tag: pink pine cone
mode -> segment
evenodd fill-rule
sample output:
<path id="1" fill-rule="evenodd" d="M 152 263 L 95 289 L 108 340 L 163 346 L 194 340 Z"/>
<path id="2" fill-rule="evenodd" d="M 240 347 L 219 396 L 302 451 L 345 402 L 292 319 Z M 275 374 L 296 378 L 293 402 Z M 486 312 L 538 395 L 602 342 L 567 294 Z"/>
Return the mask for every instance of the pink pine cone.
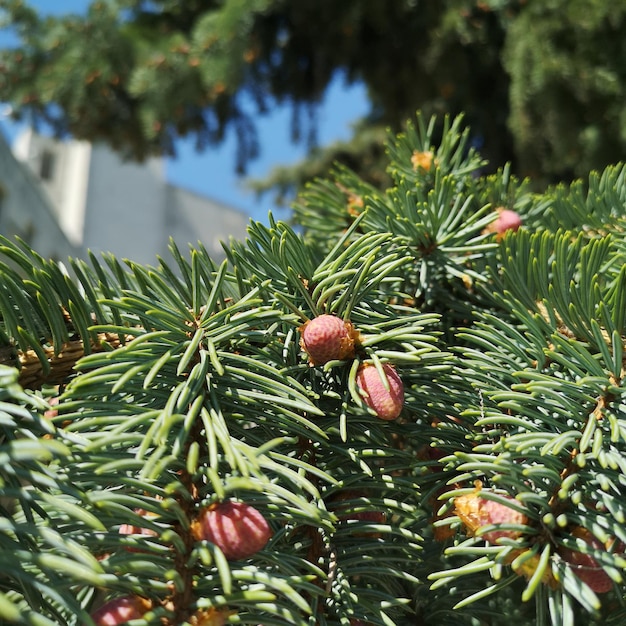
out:
<path id="1" fill-rule="evenodd" d="M 236 560 L 245 559 L 253 555 L 263 548 L 272 536 L 272 532 L 267 522 L 259 511 L 244 502 L 227 501 L 204 508 L 192 524 L 192 533 L 197 540 L 206 540 L 218 546 L 228 560 Z"/>
<path id="2" fill-rule="evenodd" d="M 374 410 L 379 418 L 385 420 L 394 420 L 400 415 L 404 402 L 404 386 L 393 365 L 386 363 L 382 367 L 388 382 L 389 389 L 386 388 L 377 368 L 372 364 L 362 364 L 357 371 L 356 381 L 360 394 L 367 405 Z"/>
<path id="3" fill-rule="evenodd" d="M 119 529 L 119 534 L 126 535 L 158 536 L 158 533 L 152 529 L 133 525 L 134 524 L 123 523 Z M 125 548 L 130 552 L 141 552 L 139 548 L 128 546 Z M 135 512 L 143 516 L 147 516 L 147 512 L 142 509 L 137 509 Z"/>
<path id="4" fill-rule="evenodd" d="M 334 494 L 330 499 L 328 503 L 328 509 L 336 514 L 340 522 L 347 522 L 351 520 L 357 520 L 363 522 L 377 524 L 385 524 L 387 517 L 383 511 L 373 510 L 368 510 L 350 511 L 350 506 L 349 501 L 363 497 L 367 498 L 367 492 L 361 490 L 351 489 L 347 489 Z M 355 536 L 370 537 L 379 537 L 380 533 L 354 532 Z"/>
<path id="5" fill-rule="evenodd" d="M 498 217 L 493 224 L 493 230 L 500 235 L 504 234 L 508 230 L 518 231 L 522 224 L 522 219 L 517 212 L 507 209 L 500 210 L 500 212 Z"/>
<path id="6" fill-rule="evenodd" d="M 300 329 L 302 335 L 300 345 L 308 353 L 311 364 L 316 365 L 321 365 L 336 359 L 343 360 L 354 356 L 356 334 L 351 323 L 333 315 L 324 314 L 307 321 Z"/>
<path id="7" fill-rule="evenodd" d="M 574 574 L 591 589 L 597 593 L 607 593 L 613 588 L 613 584 L 612 580 L 604 570 L 597 560 L 590 555 L 568 548 L 561 548 L 559 552 L 564 561 L 566 561 Z M 583 528 L 576 528 L 572 533 L 574 536 L 582 539 L 594 549 L 602 550 L 604 547 L 600 541 L 593 536 L 590 532 Z"/>
<path id="8" fill-rule="evenodd" d="M 131 620 L 140 618 L 147 612 L 150 607 L 149 601 L 143 598 L 136 596 L 129 596 L 112 599 L 91 614 L 91 618 L 97 626 L 117 626 L 125 623 Z"/>
<path id="9" fill-rule="evenodd" d="M 476 493 L 458 497 L 454 499 L 455 512 L 471 534 L 475 534 L 478 530 L 488 525 L 513 524 L 527 525 L 528 519 L 525 514 L 501 503 L 481 497 Z M 495 529 L 481 534 L 482 538 L 491 543 L 496 543 L 498 539 L 503 538 L 515 539 L 520 535 L 519 531 L 507 529 Z M 507 495 L 506 499 L 515 502 L 514 498 Z"/>

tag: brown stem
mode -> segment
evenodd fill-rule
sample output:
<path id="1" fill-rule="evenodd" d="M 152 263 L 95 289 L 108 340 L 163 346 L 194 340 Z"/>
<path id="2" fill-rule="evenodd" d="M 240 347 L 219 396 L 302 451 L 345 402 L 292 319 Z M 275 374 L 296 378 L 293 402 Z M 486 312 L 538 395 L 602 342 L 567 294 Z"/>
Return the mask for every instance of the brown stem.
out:
<path id="1" fill-rule="evenodd" d="M 190 557 L 196 542 L 190 527 L 184 528 L 178 522 L 174 529 L 183 540 L 184 546 L 184 552 L 176 551 L 174 566 L 183 582 L 182 590 L 174 589 L 166 604 L 173 606 L 173 617 L 169 620 L 164 620 L 163 626 L 177 626 L 188 621 L 193 617 L 190 608 L 194 600 L 194 582 L 195 568 L 188 565 Z M 188 521 L 192 521 L 198 513 L 197 506 L 201 498 L 198 486 L 199 477 L 193 475 L 185 468 L 178 471 L 179 480 L 183 487 L 182 493 L 174 495 Z M 206 450 L 206 441 L 202 434 L 202 421 L 196 418 L 185 447 L 183 458 L 187 458 L 192 442 L 197 442 L 204 451 L 204 456 L 208 454 Z M 198 352 L 192 360 L 190 368 L 200 359 Z M 186 494 L 191 495 L 190 499 Z"/>
<path id="2" fill-rule="evenodd" d="M 181 524 L 177 523 L 174 529 L 184 542 L 184 552 L 175 552 L 174 567 L 183 581 L 182 590 L 174 589 L 166 604 L 173 607 L 173 617 L 163 621 L 163 626 L 176 626 L 187 621 L 191 615 L 190 607 L 193 602 L 193 587 L 194 569 L 188 566 L 188 561 L 195 544 L 195 540 L 190 529 L 183 528 Z M 199 497 L 197 487 L 192 476 L 186 469 L 178 471 L 179 479 L 186 491 L 193 497 L 189 499 L 181 495 L 176 498 L 188 519 L 192 519 L 195 514 L 195 506 Z"/>
<path id="3" fill-rule="evenodd" d="M 66 341 L 56 354 L 54 346 L 42 346 L 41 349 L 45 355 L 49 370 L 47 374 L 38 353 L 31 349 L 25 351 L 17 350 L 13 347 L 0 348 L 0 364 L 20 368 L 19 383 L 23 388 L 32 389 L 39 389 L 45 384 L 61 384 L 70 376 L 78 360 L 85 355 L 85 346 L 81 339 Z M 91 342 L 91 352 L 99 352 L 105 349 L 116 349 L 122 345 L 119 335 L 112 333 L 98 333 L 98 342 Z"/>

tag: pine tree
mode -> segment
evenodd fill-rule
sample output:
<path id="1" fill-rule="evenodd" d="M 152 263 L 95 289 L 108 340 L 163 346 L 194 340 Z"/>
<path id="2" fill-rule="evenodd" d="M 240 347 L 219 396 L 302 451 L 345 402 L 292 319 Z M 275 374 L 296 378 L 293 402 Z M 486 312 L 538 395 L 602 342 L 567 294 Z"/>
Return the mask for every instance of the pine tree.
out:
<path id="1" fill-rule="evenodd" d="M 390 189 L 382 193 L 344 167 L 310 185 L 294 210 L 300 230 L 270 217 L 268 225 L 251 221 L 247 241 L 224 243 L 227 259 L 218 266 L 199 244 L 148 267 L 107 255 L 61 264 L 44 259 L 19 240 L 1 242 L 0 568 L 0 621 L 18 624 L 218 625 L 228 623 L 275 625 L 556 625 L 622 624 L 626 618 L 623 599 L 626 422 L 622 391 L 626 290 L 624 223 L 626 180 L 622 164 L 537 195 L 505 168 L 487 176 L 462 118 L 429 119 L 419 114 L 403 134 L 388 137 Z"/>
<path id="2" fill-rule="evenodd" d="M 381 159 L 386 128 L 398 132 L 416 109 L 439 116 L 465 113 L 474 133 L 473 140 L 495 169 L 508 162 L 519 177 L 531 176 L 536 187 L 585 175 L 592 169 L 599 170 L 623 157 L 625 144 L 623 105 L 625 94 L 624 2 L 599 0 L 443 0 L 419 3 L 414 0 L 248 0 L 185 0 L 91 0 L 87 14 L 42 18 L 22 0 L 0 0 L 0 16 L 17 36 L 17 45 L 0 51 L 0 101 L 10 104 L 16 117 L 39 123 L 47 122 L 57 134 L 107 143 L 130 158 L 143 159 L 153 154 L 174 154 L 177 137 L 194 138 L 199 149 L 218 144 L 228 132 L 237 136 L 236 166 L 242 171 L 260 149 L 255 120 L 278 103 L 293 105 L 293 137 L 316 147 L 317 108 L 330 82 L 340 76 L 349 84 L 360 82 L 366 87 L 372 109 L 347 143 L 316 149 L 306 164 L 276 172 L 266 183 L 287 191 L 325 172 L 328 165 L 339 160 L 384 189 L 388 182 Z"/>

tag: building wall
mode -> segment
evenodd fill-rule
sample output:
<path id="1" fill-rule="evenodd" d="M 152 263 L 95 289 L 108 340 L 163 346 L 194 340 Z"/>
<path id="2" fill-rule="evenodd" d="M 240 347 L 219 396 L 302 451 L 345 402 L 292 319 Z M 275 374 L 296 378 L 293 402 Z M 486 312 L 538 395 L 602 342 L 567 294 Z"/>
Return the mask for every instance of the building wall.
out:
<path id="1" fill-rule="evenodd" d="M 103 146 L 94 146 L 91 155 L 88 177 L 86 208 L 84 222 L 83 245 L 96 253 L 109 252 L 120 258 L 128 258 L 139 263 L 155 264 L 157 254 L 163 254 L 167 244 L 165 229 L 166 186 L 162 160 L 153 159 L 144 164 L 125 162 L 114 152 Z"/>
<path id="2" fill-rule="evenodd" d="M 168 231 L 182 252 L 188 250 L 188 244 L 194 245 L 201 241 L 213 259 L 220 262 L 225 256 L 221 242 L 227 242 L 231 237 L 241 240 L 245 239 L 249 218 L 245 213 L 235 210 L 231 207 L 214 201 L 209 201 L 204 197 L 178 187 L 167 185 L 167 207 L 166 222 Z"/>
<path id="3" fill-rule="evenodd" d="M 34 175 L 44 192 L 50 200 L 53 211 L 56 215 L 62 229 L 73 244 L 80 246 L 83 238 L 84 216 L 86 205 L 87 186 L 91 152 L 91 144 L 84 141 L 61 141 L 35 133 L 29 128 L 17 137 L 13 146 L 13 152 L 20 162 L 24 163 Z"/>
<path id="4" fill-rule="evenodd" d="M 82 250 L 70 242 L 59 225 L 50 200 L 39 184 L 37 179 L 31 171 L 16 160 L 3 134 L 0 131 L 0 234 L 12 239 L 16 234 L 24 239 L 37 253 L 44 257 L 64 261 L 69 257 L 82 257 Z"/>
<path id="5" fill-rule="evenodd" d="M 157 255 L 168 259 L 168 241 L 173 238 L 182 252 L 200 240 L 218 262 L 225 257 L 220 241 L 245 238 L 249 219 L 242 211 L 166 183 L 164 159 L 151 159 L 141 164 L 126 161 L 105 145 L 74 141 L 59 141 L 28 131 L 18 137 L 14 145 L 14 152 L 40 182 L 40 192 L 49 199 L 61 228 L 72 244 L 96 254 L 111 253 L 121 260 L 126 258 L 141 264 L 156 264 Z"/>

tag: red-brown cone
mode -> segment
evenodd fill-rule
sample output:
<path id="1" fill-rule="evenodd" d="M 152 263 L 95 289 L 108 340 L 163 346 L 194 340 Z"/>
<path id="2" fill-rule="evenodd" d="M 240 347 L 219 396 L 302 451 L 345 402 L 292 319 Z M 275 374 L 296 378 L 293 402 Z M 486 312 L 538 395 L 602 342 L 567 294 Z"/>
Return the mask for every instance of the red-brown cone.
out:
<path id="1" fill-rule="evenodd" d="M 524 525 L 529 521 L 526 515 L 501 503 L 481 497 L 477 492 L 468 495 L 460 496 L 454 499 L 455 512 L 470 533 L 474 534 L 481 528 L 488 525 L 511 524 L 517 524 Z M 491 543 L 496 543 L 498 539 L 503 537 L 514 539 L 519 536 L 521 532 L 508 529 L 496 529 L 480 534 L 482 538 Z M 506 499 L 515 502 L 513 498 L 507 496 Z"/>
<path id="2" fill-rule="evenodd" d="M 119 527 L 119 534 L 126 535 L 158 536 L 158 533 L 152 529 L 124 523 Z M 129 552 L 140 552 L 140 549 L 128 545 L 126 548 Z M 147 511 L 138 508 L 135 512 L 142 516 L 147 516 Z"/>
<path id="3" fill-rule="evenodd" d="M 54 408 L 50 408 L 44 412 L 44 417 L 52 419 L 58 415 L 58 409 Z M 59 397 L 52 397 L 48 402 L 51 407 L 56 407 L 59 403 Z"/>
<path id="4" fill-rule="evenodd" d="M 499 235 L 503 235 L 506 231 L 511 230 L 516 231 L 522 226 L 522 219 L 517 212 L 507 209 L 502 209 L 496 219 L 492 224 L 492 230 Z"/>
<path id="5" fill-rule="evenodd" d="M 386 523 L 386 516 L 384 512 L 377 510 L 366 510 L 350 511 L 351 505 L 348 501 L 367 497 L 367 492 L 360 490 L 347 489 L 336 493 L 328 500 L 328 509 L 336 514 L 338 518 L 341 522 L 347 522 L 351 520 L 356 520 L 367 523 L 382 524 Z M 380 537 L 380 533 L 360 532 L 355 532 L 354 536 L 373 537 Z"/>
<path id="6" fill-rule="evenodd" d="M 228 560 L 236 560 L 245 559 L 253 555 L 263 548 L 272 536 L 272 531 L 261 513 L 251 506 L 241 502 L 228 501 L 206 507 L 191 524 L 192 533 L 197 540 L 206 540 L 218 546 Z"/>
<path id="7" fill-rule="evenodd" d="M 300 328 L 301 336 L 300 346 L 309 354 L 309 360 L 312 365 L 322 365 L 332 360 L 353 358 L 355 351 L 355 338 L 358 336 L 351 323 L 343 320 L 333 315 L 323 314 L 308 321 Z"/>
<path id="8" fill-rule="evenodd" d="M 574 574 L 591 589 L 597 593 L 605 593 L 609 591 L 613 588 L 613 583 L 611 579 L 595 558 L 590 555 L 567 548 L 561 548 L 559 552 L 564 561 L 566 561 Z M 601 542 L 597 539 L 587 530 L 581 527 L 577 527 L 572 532 L 572 536 L 582 539 L 594 549 L 602 550 L 605 549 Z"/>
<path id="9" fill-rule="evenodd" d="M 91 614 L 91 617 L 97 626 L 117 626 L 125 623 L 131 620 L 141 618 L 150 608 L 150 602 L 146 599 L 135 596 L 129 596 L 112 599 Z"/>
<path id="10" fill-rule="evenodd" d="M 367 405 L 375 411 L 378 417 L 384 420 L 394 420 L 400 415 L 404 402 L 404 389 L 402 381 L 393 366 L 387 363 L 382 366 L 388 382 L 389 389 L 385 389 L 385 384 L 374 364 L 362 364 L 357 371 L 356 381 L 360 394 Z"/>

